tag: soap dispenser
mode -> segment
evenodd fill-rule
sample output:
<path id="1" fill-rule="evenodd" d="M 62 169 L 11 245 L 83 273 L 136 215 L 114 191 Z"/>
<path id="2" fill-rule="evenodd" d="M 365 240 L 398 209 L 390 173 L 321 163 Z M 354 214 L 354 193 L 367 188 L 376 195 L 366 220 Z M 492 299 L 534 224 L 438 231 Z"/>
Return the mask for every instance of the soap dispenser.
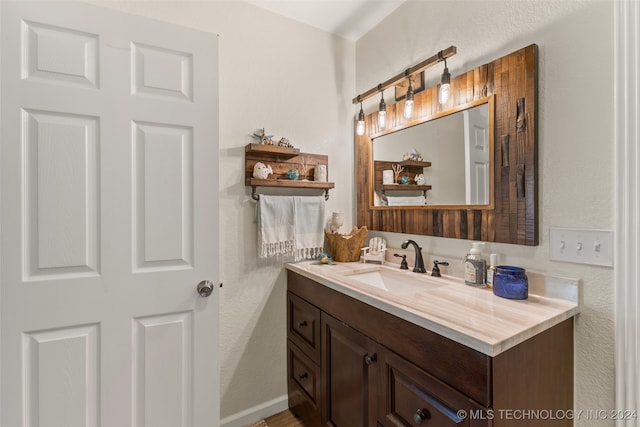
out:
<path id="1" fill-rule="evenodd" d="M 486 262 L 482 256 L 481 250 L 483 243 L 481 242 L 473 242 L 470 252 L 466 256 L 464 262 L 464 267 L 465 283 L 470 286 L 479 287 L 485 287 Z"/>
<path id="2" fill-rule="evenodd" d="M 490 256 L 489 261 L 489 265 L 487 266 L 486 275 L 486 283 L 489 288 L 492 288 L 493 286 L 495 274 L 498 261 L 497 260 L 497 254 L 493 253 Z"/>

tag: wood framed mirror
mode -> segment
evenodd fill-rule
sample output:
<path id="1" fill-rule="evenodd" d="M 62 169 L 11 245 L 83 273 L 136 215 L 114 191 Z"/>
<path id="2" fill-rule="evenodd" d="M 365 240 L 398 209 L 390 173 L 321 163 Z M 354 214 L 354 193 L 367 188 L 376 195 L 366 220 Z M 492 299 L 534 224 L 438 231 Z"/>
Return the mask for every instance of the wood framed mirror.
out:
<path id="1" fill-rule="evenodd" d="M 377 127 L 377 111 L 365 117 L 365 135 L 355 137 L 356 217 L 358 226 L 366 226 L 370 230 L 527 245 L 538 245 L 537 189 L 537 45 L 531 45 L 451 79 L 450 99 L 444 106 L 438 103 L 438 86 L 429 87 L 414 96 L 414 114 L 408 119 L 404 117 L 404 100 L 387 106 L 387 125 L 384 130 Z M 487 156 L 483 174 L 482 167 L 471 170 L 467 152 L 456 176 L 444 176 L 453 169 L 444 156 L 437 155 L 443 146 L 422 145 L 422 140 L 431 139 L 437 144 L 450 144 L 443 134 L 458 132 L 439 126 L 438 130 L 419 130 L 444 122 L 443 117 L 462 121 L 458 114 L 486 104 L 486 120 Z M 404 166 L 405 184 L 383 185 L 382 172 L 394 165 Z M 486 195 L 473 195 L 469 188 L 478 188 L 479 183 L 469 183 L 482 175 L 486 181 Z M 412 144 L 421 158 L 418 163 L 404 155 Z M 414 183 L 415 175 L 422 173 L 426 182 L 420 186 Z M 466 182 L 464 189 L 458 190 L 452 185 L 456 180 Z M 399 201 L 389 202 L 390 193 Z M 383 149 L 381 144 L 394 149 Z M 452 197 L 461 191 L 463 195 Z M 391 137 L 407 140 L 402 142 Z"/>

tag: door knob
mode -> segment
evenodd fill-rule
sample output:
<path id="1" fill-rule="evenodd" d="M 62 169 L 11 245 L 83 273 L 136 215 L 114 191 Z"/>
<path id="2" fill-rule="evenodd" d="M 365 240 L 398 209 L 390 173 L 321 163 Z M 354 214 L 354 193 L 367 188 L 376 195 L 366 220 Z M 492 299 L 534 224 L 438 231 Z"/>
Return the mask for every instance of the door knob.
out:
<path id="1" fill-rule="evenodd" d="M 214 286 L 212 282 L 208 280 L 204 280 L 197 284 L 197 292 L 198 292 L 200 296 L 205 298 L 210 296 L 213 292 Z"/>

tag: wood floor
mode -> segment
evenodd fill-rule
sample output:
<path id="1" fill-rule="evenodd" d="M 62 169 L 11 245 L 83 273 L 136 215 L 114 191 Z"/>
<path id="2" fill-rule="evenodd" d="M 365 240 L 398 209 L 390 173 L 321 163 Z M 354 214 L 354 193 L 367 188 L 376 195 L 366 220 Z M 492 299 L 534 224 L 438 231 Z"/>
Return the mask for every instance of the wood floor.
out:
<path id="1" fill-rule="evenodd" d="M 284 411 L 267 418 L 266 420 L 253 424 L 246 427 L 262 427 L 266 426 L 271 427 L 304 427 L 304 424 L 293 415 L 288 409 Z"/>

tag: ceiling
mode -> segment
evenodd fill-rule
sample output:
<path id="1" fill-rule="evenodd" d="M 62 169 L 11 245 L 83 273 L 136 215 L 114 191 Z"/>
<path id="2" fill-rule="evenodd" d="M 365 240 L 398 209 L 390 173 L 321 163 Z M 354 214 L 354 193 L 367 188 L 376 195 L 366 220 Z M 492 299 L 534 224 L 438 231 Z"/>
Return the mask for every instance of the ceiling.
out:
<path id="1" fill-rule="evenodd" d="M 406 0 L 245 0 L 250 3 L 273 12 L 354 41 L 358 39 L 390 14 Z"/>

